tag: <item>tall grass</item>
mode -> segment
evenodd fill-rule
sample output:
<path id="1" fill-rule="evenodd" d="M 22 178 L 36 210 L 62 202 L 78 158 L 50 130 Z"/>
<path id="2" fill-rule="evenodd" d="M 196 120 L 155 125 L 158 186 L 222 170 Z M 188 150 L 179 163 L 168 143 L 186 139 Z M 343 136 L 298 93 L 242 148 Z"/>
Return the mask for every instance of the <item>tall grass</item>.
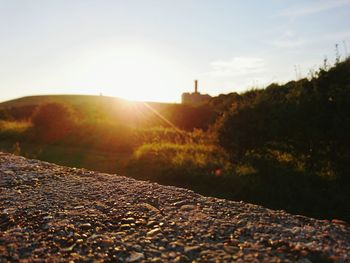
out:
<path id="1" fill-rule="evenodd" d="M 232 170 L 225 154 L 221 149 L 211 144 L 200 144 L 190 143 L 186 144 L 164 143 L 148 143 L 142 145 L 136 149 L 131 159 L 130 159 L 126 170 L 128 175 L 140 179 L 154 181 L 164 184 L 185 187 L 204 193 L 211 193 L 214 189 L 213 182 L 215 186 L 221 180 L 229 175 Z"/>
<path id="2" fill-rule="evenodd" d="M 0 120 L 0 138 L 3 139 L 18 139 L 32 126 L 30 121 L 14 121 Z"/>
<path id="3" fill-rule="evenodd" d="M 143 128 L 135 129 L 134 135 L 134 139 L 138 142 L 137 145 L 144 144 L 162 144 L 166 143 L 179 144 L 209 144 L 212 140 L 210 134 L 199 129 L 195 129 L 191 132 L 186 131 L 173 128 L 157 127 L 153 127 L 149 128 Z"/>
<path id="4" fill-rule="evenodd" d="M 137 160 L 146 160 L 152 162 L 163 162 L 169 165 L 178 166 L 191 166 L 201 168 L 214 169 L 218 167 L 223 167 L 225 163 L 223 156 L 223 152 L 214 145 L 196 144 L 186 144 L 164 143 L 150 143 L 140 146 L 135 152 L 133 157 Z"/>

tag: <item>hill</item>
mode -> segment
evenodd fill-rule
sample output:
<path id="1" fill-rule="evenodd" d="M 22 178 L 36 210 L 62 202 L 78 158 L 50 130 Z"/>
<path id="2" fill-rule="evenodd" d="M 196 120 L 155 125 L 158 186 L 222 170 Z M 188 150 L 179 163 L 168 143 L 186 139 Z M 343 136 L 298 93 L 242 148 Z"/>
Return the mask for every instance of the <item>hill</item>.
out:
<path id="1" fill-rule="evenodd" d="M 256 262 L 348 262 L 350 253 L 350 228 L 345 222 L 338 220 L 320 220 L 289 214 L 283 211 L 275 211 L 246 203 L 201 196 L 191 191 L 128 178 L 80 169 L 69 168 L 6 154 L 0 153 L 0 189 L 2 193 L 0 197 L 0 262 L 27 261 L 46 261 L 55 262 L 62 261 L 165 262 L 231 262 L 235 261 Z"/>
<path id="2" fill-rule="evenodd" d="M 31 117 L 35 108 L 42 104 L 53 103 L 65 104 L 71 106 L 81 118 L 97 121 L 110 121 L 124 125 L 141 127 L 162 126 L 169 127 L 174 126 L 180 129 L 191 130 L 195 128 L 199 128 L 206 129 L 215 119 L 215 114 L 211 107 L 205 105 L 197 107 L 189 105 L 167 103 L 147 102 L 137 102 L 129 101 L 118 98 L 102 96 L 76 95 L 43 95 L 41 96 L 34 96 L 24 97 L 0 103 L 0 111 L 5 115 L 11 116 L 15 119 L 27 119 Z"/>

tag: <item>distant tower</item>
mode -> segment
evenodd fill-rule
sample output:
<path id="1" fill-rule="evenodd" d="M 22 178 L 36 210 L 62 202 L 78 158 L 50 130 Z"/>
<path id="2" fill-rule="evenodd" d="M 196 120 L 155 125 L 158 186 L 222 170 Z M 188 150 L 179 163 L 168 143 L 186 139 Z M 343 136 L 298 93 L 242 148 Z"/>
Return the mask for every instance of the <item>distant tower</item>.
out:
<path id="1" fill-rule="evenodd" d="M 211 96 L 207 94 L 201 94 L 198 90 L 198 80 L 194 80 L 194 92 L 190 93 L 187 92 L 183 93 L 182 94 L 182 104 L 190 104 L 196 106 L 203 104 L 210 100 Z"/>
<path id="2" fill-rule="evenodd" d="M 195 80 L 194 82 L 195 90 L 196 95 L 198 92 L 198 80 Z"/>

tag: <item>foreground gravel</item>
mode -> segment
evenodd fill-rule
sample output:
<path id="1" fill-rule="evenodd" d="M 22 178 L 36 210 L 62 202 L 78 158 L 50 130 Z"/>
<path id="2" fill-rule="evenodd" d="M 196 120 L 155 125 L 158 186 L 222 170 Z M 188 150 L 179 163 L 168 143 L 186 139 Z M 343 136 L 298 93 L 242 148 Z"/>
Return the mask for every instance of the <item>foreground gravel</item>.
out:
<path id="1" fill-rule="evenodd" d="M 283 211 L 275 211 L 249 204 L 201 196 L 191 191 L 178 188 L 80 169 L 69 168 L 16 156 L 0 153 L 0 262 L 15 261 L 26 262 L 39 261 L 55 262 L 59 261 L 70 262 L 101 261 L 124 262 L 306 262 L 350 262 L 350 227 L 341 220 L 323 221 L 289 214 Z"/>

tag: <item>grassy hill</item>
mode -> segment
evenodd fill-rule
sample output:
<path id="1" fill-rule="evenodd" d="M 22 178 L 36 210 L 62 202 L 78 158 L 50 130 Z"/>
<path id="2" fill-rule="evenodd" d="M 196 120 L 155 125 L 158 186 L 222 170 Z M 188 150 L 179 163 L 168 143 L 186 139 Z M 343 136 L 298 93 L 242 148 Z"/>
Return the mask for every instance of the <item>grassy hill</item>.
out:
<path id="1" fill-rule="evenodd" d="M 33 96 L 20 98 L 0 103 L 0 151 L 14 152 L 26 156 L 69 166 L 80 167 L 114 173 L 122 173 L 140 146 L 151 144 L 171 144 L 172 150 L 185 152 L 176 144 L 195 143 L 199 140 L 201 132 L 195 132 L 193 136 L 191 130 L 198 129 L 206 129 L 215 119 L 215 114 L 211 107 L 207 105 L 196 107 L 189 105 L 149 102 L 134 102 L 112 97 L 80 95 L 47 95 L 43 96 Z M 44 122 L 52 123 L 53 129 L 48 126 L 40 130 L 32 122 L 33 113 L 41 106 L 53 103 L 67 106 L 71 110 L 76 123 L 65 132 L 60 120 L 56 121 L 57 114 L 49 118 Z"/>
<path id="2" fill-rule="evenodd" d="M 146 102 L 136 102 L 124 100 L 119 98 L 100 96 L 78 95 L 44 95 L 40 96 L 32 96 L 24 97 L 0 103 L 0 110 L 4 113 L 1 115 L 7 115 L 17 120 L 22 119 L 29 119 L 36 107 L 43 104 L 54 103 L 66 104 L 73 108 L 76 113 L 79 117 L 94 121 L 99 120 L 108 121 L 134 127 L 152 127 L 156 126 L 171 127 L 175 127 L 180 129 L 191 130 L 195 128 L 200 128 L 205 129 L 215 120 L 215 114 L 212 108 L 204 105 L 199 107 L 194 107 L 190 105 L 186 105 L 170 103 Z"/>

